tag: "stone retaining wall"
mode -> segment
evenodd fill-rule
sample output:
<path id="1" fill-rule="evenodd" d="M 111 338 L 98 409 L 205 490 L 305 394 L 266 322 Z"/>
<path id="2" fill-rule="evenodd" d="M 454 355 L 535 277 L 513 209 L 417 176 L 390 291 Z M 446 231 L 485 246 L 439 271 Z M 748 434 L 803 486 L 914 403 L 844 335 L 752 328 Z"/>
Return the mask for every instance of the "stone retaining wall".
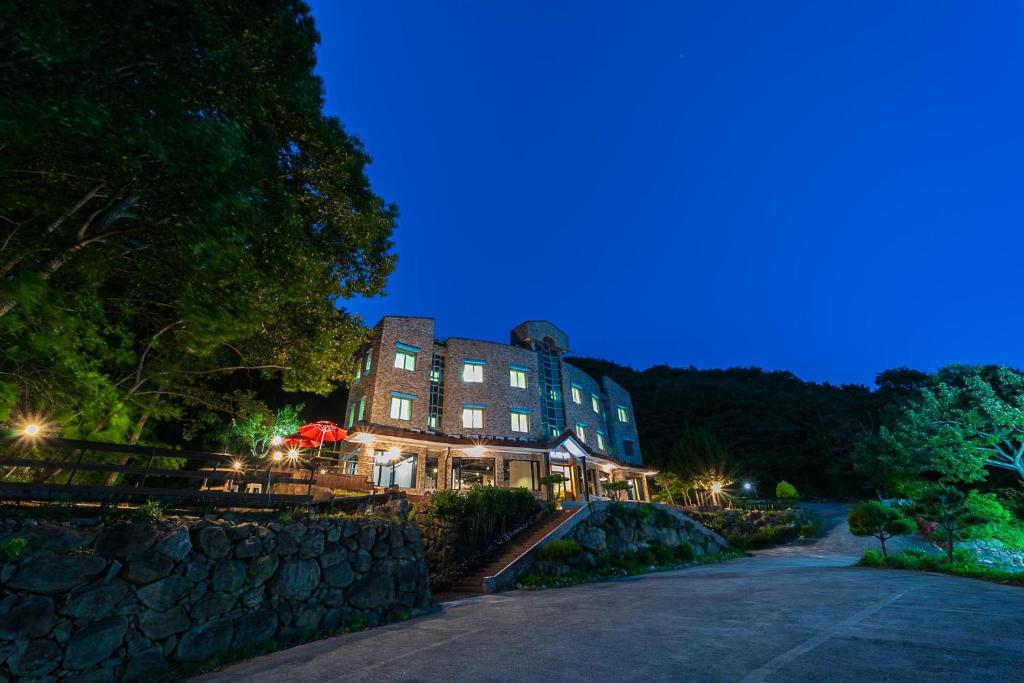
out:
<path id="1" fill-rule="evenodd" d="M 42 681 L 100 681 L 158 679 L 173 668 L 253 646 L 272 638 L 286 642 L 320 631 L 338 630 L 354 623 L 375 624 L 427 610 L 432 601 L 419 531 L 415 525 L 376 518 L 308 518 L 292 522 L 238 523 L 210 516 L 205 518 L 169 518 L 156 523 L 122 523 L 87 527 L 11 519 L 0 521 L 0 543 L 19 536 L 29 541 L 21 556 L 0 565 L 0 680 L 30 678 Z"/>

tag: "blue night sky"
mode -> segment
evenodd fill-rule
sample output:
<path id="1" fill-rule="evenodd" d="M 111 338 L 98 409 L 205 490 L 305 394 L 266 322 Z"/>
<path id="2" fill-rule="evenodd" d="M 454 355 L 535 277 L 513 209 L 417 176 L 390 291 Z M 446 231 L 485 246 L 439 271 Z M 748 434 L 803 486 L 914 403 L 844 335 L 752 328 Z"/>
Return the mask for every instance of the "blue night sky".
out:
<path id="1" fill-rule="evenodd" d="M 574 352 L 642 368 L 656 364 L 787 369 L 815 381 L 871 383 L 877 371 L 902 364 L 930 371 L 950 362 L 1024 364 L 1021 271 L 1024 213 L 1024 48 L 1022 3 L 858 3 L 338 2 L 313 2 L 323 42 L 318 54 L 329 107 L 375 158 L 369 174 L 376 191 L 402 210 L 395 239 L 399 262 L 383 298 L 347 302 L 372 325 L 384 313 L 436 316 L 439 334 L 506 341 L 508 330 L 523 319 L 547 318 L 568 332 Z"/>

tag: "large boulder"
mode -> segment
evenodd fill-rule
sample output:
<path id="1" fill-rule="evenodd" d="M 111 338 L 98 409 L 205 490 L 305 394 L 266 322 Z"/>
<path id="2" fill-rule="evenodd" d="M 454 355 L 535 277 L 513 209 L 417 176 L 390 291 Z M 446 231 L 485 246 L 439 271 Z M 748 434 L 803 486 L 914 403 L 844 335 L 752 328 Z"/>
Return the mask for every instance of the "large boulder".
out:
<path id="1" fill-rule="evenodd" d="M 130 589 L 127 583 L 119 579 L 116 579 L 100 583 L 84 586 L 74 590 L 66 598 L 64 604 L 59 610 L 62 615 L 92 620 L 109 616 L 117 604 L 123 599 Z"/>
<path id="2" fill-rule="evenodd" d="M 324 570 L 324 579 L 329 586 L 336 588 L 343 588 L 351 584 L 355 578 L 355 574 L 349 562 L 343 561 L 337 564 L 334 564 Z"/>
<path id="3" fill-rule="evenodd" d="M 282 598 L 294 600 L 304 600 L 309 598 L 312 592 L 320 582 L 320 568 L 318 563 L 309 559 L 287 560 L 277 575 L 274 591 Z"/>
<path id="4" fill-rule="evenodd" d="M 185 631 L 190 626 L 190 620 L 188 614 L 182 606 L 176 606 L 166 611 L 143 610 L 139 615 L 138 620 L 140 630 L 149 638 L 153 640 L 161 640 L 175 634 Z"/>
<path id="5" fill-rule="evenodd" d="M 204 623 L 194 627 L 182 636 L 178 644 L 175 655 L 178 660 L 184 662 L 198 662 L 207 660 L 228 650 L 231 646 L 233 635 L 233 624 L 231 619 L 225 618 Z"/>
<path id="6" fill-rule="evenodd" d="M 351 586 L 348 592 L 349 604 L 356 609 L 369 610 L 389 606 L 395 601 L 395 588 L 393 579 L 388 575 L 376 572 L 368 574 Z"/>
<path id="7" fill-rule="evenodd" d="M 137 585 L 144 585 L 161 579 L 169 575 L 174 567 L 174 562 L 164 555 L 152 550 L 139 553 L 130 559 L 121 574 L 128 582 Z"/>
<path id="8" fill-rule="evenodd" d="M 263 551 L 263 547 L 262 542 L 258 536 L 251 536 L 246 538 L 236 545 L 234 553 L 236 558 L 245 559 L 250 559 L 259 556 Z"/>
<path id="9" fill-rule="evenodd" d="M 181 599 L 190 589 L 189 583 L 183 576 L 173 575 L 136 590 L 139 600 L 147 607 L 154 610 L 165 611 L 178 604 Z"/>
<path id="10" fill-rule="evenodd" d="M 217 562 L 212 571 L 211 582 L 212 588 L 216 591 L 235 594 L 240 591 L 245 582 L 246 574 L 245 566 L 240 560 L 224 559 Z"/>
<path id="11" fill-rule="evenodd" d="M 196 536 L 196 546 L 199 551 L 211 558 L 216 559 L 221 559 L 228 556 L 232 549 L 231 542 L 223 528 L 216 526 L 208 526 L 199 530 Z"/>
<path id="12" fill-rule="evenodd" d="M 52 671 L 59 665 L 61 658 L 61 652 L 58 646 L 52 641 L 48 639 L 36 639 L 28 642 L 24 647 L 9 657 L 6 663 L 10 673 L 16 676 L 33 677 L 42 677 Z"/>
<path id="13" fill-rule="evenodd" d="M 92 555 L 64 555 L 66 556 L 32 558 L 22 565 L 7 583 L 9 588 L 43 594 L 54 594 L 67 591 L 85 583 L 90 578 L 102 572 L 108 564 L 103 558 Z"/>
<path id="14" fill-rule="evenodd" d="M 584 549 L 597 554 L 603 553 L 607 547 L 607 541 L 606 534 L 601 528 L 585 524 L 578 528 L 575 534 L 577 540 Z"/>
<path id="15" fill-rule="evenodd" d="M 263 584 L 272 576 L 277 569 L 279 562 L 277 556 L 271 555 L 265 555 L 257 558 L 250 563 L 247 573 L 247 582 L 249 585 L 256 586 Z"/>
<path id="16" fill-rule="evenodd" d="M 142 523 L 121 523 L 107 528 L 100 532 L 95 544 L 95 549 L 98 554 L 108 557 L 123 559 L 131 557 L 149 548 L 155 543 L 158 536 L 158 531 L 153 525 Z"/>
<path id="17" fill-rule="evenodd" d="M 169 666 L 164 655 L 162 646 L 155 645 L 131 654 L 128 658 L 127 664 L 122 681 L 129 682 L 157 679 L 161 678 L 160 674 Z"/>
<path id="18" fill-rule="evenodd" d="M 257 645 L 273 637 L 277 629 L 278 623 L 277 614 L 273 611 L 262 611 L 238 617 L 235 621 L 233 647 L 237 649 Z"/>
<path id="19" fill-rule="evenodd" d="M 36 595 L 27 595 L 23 596 L 9 595 L 0 602 L 0 638 L 8 640 L 39 638 L 47 635 L 54 624 L 55 612 L 53 598 Z"/>
<path id="20" fill-rule="evenodd" d="M 173 561 L 182 561 L 187 558 L 192 549 L 192 544 L 187 526 L 179 525 L 166 535 L 156 546 L 156 551 Z"/>
<path id="21" fill-rule="evenodd" d="M 236 601 L 235 596 L 225 593 L 214 592 L 206 595 L 198 601 L 192 606 L 191 613 L 192 619 L 196 621 L 204 621 L 228 612 L 234 605 Z"/>
<path id="22" fill-rule="evenodd" d="M 127 618 L 120 616 L 115 616 L 96 622 L 90 623 L 72 635 L 65 648 L 64 667 L 70 669 L 83 669 L 94 665 L 110 656 L 121 644 L 124 638 L 128 625 Z"/>

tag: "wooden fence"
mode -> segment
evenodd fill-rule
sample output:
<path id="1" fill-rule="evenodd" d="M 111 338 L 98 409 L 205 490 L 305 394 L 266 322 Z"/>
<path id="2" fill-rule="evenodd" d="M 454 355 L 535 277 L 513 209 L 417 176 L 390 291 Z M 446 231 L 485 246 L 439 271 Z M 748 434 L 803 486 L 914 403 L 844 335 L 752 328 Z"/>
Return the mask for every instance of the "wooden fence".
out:
<path id="1" fill-rule="evenodd" d="M 175 504 L 275 508 L 313 504 L 350 509 L 366 501 L 371 496 L 351 496 L 335 499 L 313 494 L 324 490 L 318 479 L 330 477 L 334 489 L 349 485 L 356 491 L 371 490 L 364 478 L 347 475 L 328 475 L 306 466 L 282 470 L 281 463 L 265 462 L 251 465 L 230 454 L 98 442 L 50 437 L 8 437 L 0 439 L 0 500 L 81 501 L 105 503 L 160 501 Z M 105 473 L 114 484 L 80 483 L 84 473 Z M 162 458 L 184 459 L 187 463 L 182 469 L 162 465 Z M 274 488 L 285 488 L 302 493 L 274 493 Z M 10 477 L 18 475 L 30 481 L 11 481 Z"/>

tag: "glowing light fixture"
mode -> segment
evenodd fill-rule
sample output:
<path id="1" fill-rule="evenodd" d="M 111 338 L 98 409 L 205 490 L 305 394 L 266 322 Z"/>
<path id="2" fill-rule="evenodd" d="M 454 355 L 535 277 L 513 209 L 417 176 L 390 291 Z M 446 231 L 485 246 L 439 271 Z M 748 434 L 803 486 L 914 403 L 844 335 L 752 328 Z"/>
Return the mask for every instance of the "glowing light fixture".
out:
<path id="1" fill-rule="evenodd" d="M 743 485 L 744 490 L 748 491 L 752 489 L 752 486 L 750 482 L 744 482 Z"/>
<path id="2" fill-rule="evenodd" d="M 38 436 L 41 431 L 41 427 L 38 423 L 29 423 L 22 429 L 23 435 L 31 437 Z"/>
<path id="3" fill-rule="evenodd" d="M 244 463 L 240 460 L 236 460 L 234 461 L 233 461 L 231 466 L 233 470 L 238 471 L 242 470 L 243 469 Z"/>
<path id="4" fill-rule="evenodd" d="M 283 439 L 281 436 L 274 436 L 271 441 L 271 445 L 276 446 L 282 445 Z"/>
<path id="5" fill-rule="evenodd" d="M 401 451 L 397 446 L 393 446 L 387 449 L 386 454 L 388 457 L 393 459 L 401 457 Z"/>
<path id="6" fill-rule="evenodd" d="M 326 474 L 326 470 L 327 471 L 325 468 L 321 468 L 319 471 L 320 474 Z"/>
<path id="7" fill-rule="evenodd" d="M 721 482 L 713 482 L 710 489 L 713 495 L 717 495 L 722 492 L 723 486 Z"/>
<path id="8" fill-rule="evenodd" d="M 273 452 L 271 458 L 275 461 L 281 461 L 283 457 L 282 453 L 278 452 Z"/>
<path id="9" fill-rule="evenodd" d="M 291 461 L 299 457 L 299 452 L 297 448 L 293 448 L 288 451 L 287 456 Z"/>
<path id="10" fill-rule="evenodd" d="M 477 445 L 464 450 L 467 454 L 472 457 L 479 457 L 486 453 L 486 450 L 483 446 Z"/>
<path id="11" fill-rule="evenodd" d="M 371 446 L 375 443 L 375 438 L 371 434 L 364 432 L 359 432 L 354 434 L 351 438 L 352 441 L 358 443 L 366 445 Z"/>

